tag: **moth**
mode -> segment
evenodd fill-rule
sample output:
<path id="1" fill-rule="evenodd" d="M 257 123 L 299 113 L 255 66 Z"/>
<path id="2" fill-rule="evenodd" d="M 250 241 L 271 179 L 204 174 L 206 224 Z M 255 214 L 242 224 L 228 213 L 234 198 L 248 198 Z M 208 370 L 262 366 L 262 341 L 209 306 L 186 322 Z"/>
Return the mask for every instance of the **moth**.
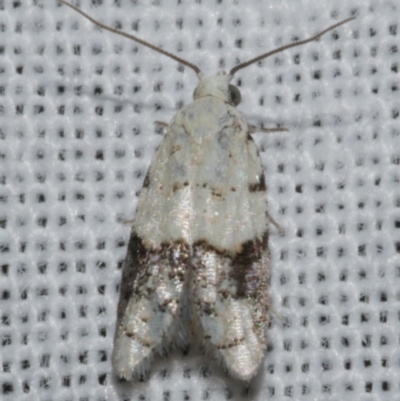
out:
<path id="1" fill-rule="evenodd" d="M 339 22 L 310 38 L 280 47 L 236 66 L 229 73 L 221 72 L 213 76 L 204 76 L 197 66 L 139 38 L 100 23 L 76 7 L 63 0 L 57 0 L 63 4 L 69 6 L 99 27 L 126 37 L 169 57 L 197 73 L 199 82 L 195 90 L 192 103 L 178 111 L 168 126 L 167 132 L 152 161 L 139 197 L 123 269 L 112 362 L 116 375 L 127 380 L 147 373 L 154 353 L 162 353 L 172 345 L 185 346 L 192 341 L 224 366 L 231 376 L 247 382 L 257 374 L 263 361 L 267 343 L 266 331 L 268 323 L 269 304 L 268 293 L 269 272 L 268 223 L 276 224 L 267 212 L 266 183 L 259 155 L 251 136 L 257 129 L 247 123 L 236 107 L 240 101 L 240 91 L 229 83 L 238 71 L 276 53 L 314 41 L 326 33 L 356 18 L 351 17 Z M 280 129 L 262 129 L 268 133 Z"/>

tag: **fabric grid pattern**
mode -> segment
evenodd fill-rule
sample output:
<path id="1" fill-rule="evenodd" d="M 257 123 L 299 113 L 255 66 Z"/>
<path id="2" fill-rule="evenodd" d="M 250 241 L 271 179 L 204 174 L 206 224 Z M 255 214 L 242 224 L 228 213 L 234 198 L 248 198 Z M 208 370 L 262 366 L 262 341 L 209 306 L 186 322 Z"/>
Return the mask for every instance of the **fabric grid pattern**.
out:
<path id="1" fill-rule="evenodd" d="M 315 0 L 290 0 L 283 2 L 264 0 L 80 0 L 73 3 L 102 22 L 135 34 L 199 66 L 204 73 L 213 74 L 279 46 L 308 37 L 353 14 L 358 18 L 310 44 L 283 52 L 237 73 L 233 81 L 241 90 L 242 102 L 238 107 L 249 123 L 257 126 L 289 128 L 288 132 L 254 134 L 265 170 L 268 192 L 269 212 L 285 231 L 283 236 L 271 225 L 270 232 L 271 268 L 270 297 L 273 308 L 264 367 L 249 387 L 228 377 L 216 363 L 192 348 L 186 353 L 178 349 L 153 361 L 148 381 L 121 385 L 112 374 L 111 359 L 121 270 L 138 195 L 151 159 L 164 134 L 154 121 L 170 122 L 177 109 L 190 103 L 197 79 L 194 73 L 173 61 L 126 39 L 101 30 L 70 9 L 52 0 L 0 0 L 0 400 L 83 401 L 144 400 L 148 401 L 187 400 L 400 400 L 400 66 L 399 39 L 400 3 L 388 0 L 338 0 L 329 4 Z"/>

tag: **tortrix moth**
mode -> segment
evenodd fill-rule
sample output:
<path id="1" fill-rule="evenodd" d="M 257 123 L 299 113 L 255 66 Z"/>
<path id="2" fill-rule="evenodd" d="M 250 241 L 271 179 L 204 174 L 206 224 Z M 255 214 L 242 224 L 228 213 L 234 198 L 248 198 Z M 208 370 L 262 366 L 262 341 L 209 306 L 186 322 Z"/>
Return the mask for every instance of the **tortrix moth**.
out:
<path id="1" fill-rule="evenodd" d="M 76 11 L 103 29 L 122 35 L 169 57 L 193 70 L 199 78 L 192 103 L 178 111 L 168 126 L 166 134 L 153 159 L 143 185 L 134 219 L 123 271 L 112 362 L 117 375 L 128 380 L 146 373 L 153 354 L 169 348 L 171 344 L 186 345 L 190 338 L 225 366 L 231 376 L 248 382 L 258 371 L 263 361 L 267 343 L 266 334 L 269 307 L 268 294 L 269 260 L 268 243 L 268 224 L 274 220 L 267 213 L 266 185 L 261 161 L 251 135 L 256 129 L 248 124 L 236 108 L 240 101 L 240 91 L 229 83 L 237 71 L 279 52 L 316 40 L 324 34 L 354 19 L 353 17 L 341 21 L 308 39 L 283 46 L 236 66 L 227 74 L 223 71 L 214 76 L 204 76 L 198 67 L 137 37 L 104 25 L 64 0 L 57 0 Z"/>

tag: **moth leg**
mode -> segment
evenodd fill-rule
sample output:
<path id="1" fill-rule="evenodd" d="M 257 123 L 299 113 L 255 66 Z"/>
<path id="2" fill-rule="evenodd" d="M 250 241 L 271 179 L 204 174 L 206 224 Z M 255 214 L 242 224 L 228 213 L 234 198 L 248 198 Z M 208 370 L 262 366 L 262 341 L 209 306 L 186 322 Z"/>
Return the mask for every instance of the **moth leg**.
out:
<path id="1" fill-rule="evenodd" d="M 252 134 L 258 132 L 268 133 L 281 132 L 289 132 L 289 129 L 285 128 L 267 128 L 257 127 L 253 125 L 249 125 L 249 133 Z"/>
<path id="2" fill-rule="evenodd" d="M 231 375 L 247 382 L 257 373 L 264 358 L 264 352 L 266 348 L 266 329 L 268 322 L 268 251 L 266 247 L 267 234 L 263 238 L 250 241 L 242 245 L 242 250 L 234 256 L 202 246 L 195 249 L 195 256 L 192 262 L 193 270 L 190 283 L 193 287 L 191 293 L 194 324 L 194 330 L 205 349 L 223 363 Z"/>
<path id="3" fill-rule="evenodd" d="M 285 232 L 282 226 L 281 227 L 272 216 L 267 212 L 266 211 L 266 215 L 271 224 L 276 227 L 281 235 L 283 235 Z"/>
<path id="4" fill-rule="evenodd" d="M 159 134 L 165 134 L 169 125 L 170 124 L 160 121 L 154 121 L 154 123 L 156 126 L 156 132 Z"/>
<path id="5" fill-rule="evenodd" d="M 122 220 L 122 224 L 125 225 L 132 226 L 135 220 L 132 218 L 133 219 Z"/>
<path id="6" fill-rule="evenodd" d="M 167 128 L 169 125 L 170 124 L 160 121 L 156 120 L 155 122 L 154 120 L 154 124 L 163 128 Z"/>

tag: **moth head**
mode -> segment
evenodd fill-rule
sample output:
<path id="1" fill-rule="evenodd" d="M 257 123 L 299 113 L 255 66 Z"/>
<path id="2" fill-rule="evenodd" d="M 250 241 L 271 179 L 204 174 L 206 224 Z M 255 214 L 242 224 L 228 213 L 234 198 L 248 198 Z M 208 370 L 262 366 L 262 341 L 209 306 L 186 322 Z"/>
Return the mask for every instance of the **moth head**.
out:
<path id="1" fill-rule="evenodd" d="M 229 83 L 233 77 L 229 74 L 227 74 L 223 71 L 213 76 L 206 76 L 199 73 L 199 82 L 194 92 L 193 97 L 194 99 L 198 99 L 202 97 L 210 96 L 218 98 L 236 107 L 240 103 L 241 95 L 239 89 L 235 86 Z"/>

